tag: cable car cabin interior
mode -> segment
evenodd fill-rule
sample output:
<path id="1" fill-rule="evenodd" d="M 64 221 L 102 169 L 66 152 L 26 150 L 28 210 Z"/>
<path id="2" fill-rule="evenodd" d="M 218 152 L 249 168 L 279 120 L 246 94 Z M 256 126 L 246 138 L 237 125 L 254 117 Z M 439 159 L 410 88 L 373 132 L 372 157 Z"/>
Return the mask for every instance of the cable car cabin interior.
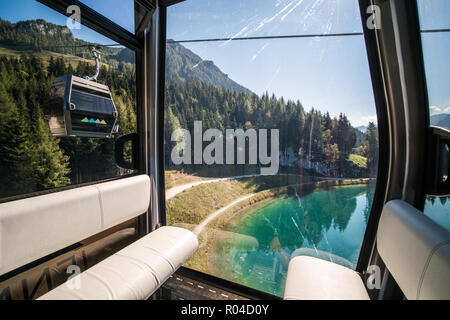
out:
<path id="1" fill-rule="evenodd" d="M 179 0 L 19 0 L 0 3 L 0 299 L 5 300 L 182 300 L 445 300 L 450 298 L 450 186 L 449 178 L 450 116 L 450 3 L 446 0 L 343 0 L 339 1 Z"/>

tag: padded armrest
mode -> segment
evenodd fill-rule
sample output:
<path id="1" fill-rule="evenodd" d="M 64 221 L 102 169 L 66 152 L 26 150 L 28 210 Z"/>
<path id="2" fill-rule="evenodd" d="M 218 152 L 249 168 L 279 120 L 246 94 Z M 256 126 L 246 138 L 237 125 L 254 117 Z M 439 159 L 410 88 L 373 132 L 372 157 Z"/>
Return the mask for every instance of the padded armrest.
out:
<path id="1" fill-rule="evenodd" d="M 150 179 L 146 174 L 107 182 L 10 202 L 0 204 L 0 275 L 38 259 L 135 217 L 147 211 L 150 200 Z"/>
<path id="2" fill-rule="evenodd" d="M 140 300 L 149 298 L 198 248 L 198 242 L 196 237 L 191 231 L 181 228 L 165 226 L 158 229 L 97 264 L 63 284 L 39 298 L 43 300 L 119 300 Z M 78 283 L 80 288 L 71 288 Z"/>

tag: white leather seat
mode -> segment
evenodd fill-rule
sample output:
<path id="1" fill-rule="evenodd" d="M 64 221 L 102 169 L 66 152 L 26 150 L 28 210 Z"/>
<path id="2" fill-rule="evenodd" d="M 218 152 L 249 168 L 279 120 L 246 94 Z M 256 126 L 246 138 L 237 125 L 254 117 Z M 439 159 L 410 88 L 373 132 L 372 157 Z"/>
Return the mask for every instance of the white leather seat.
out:
<path id="1" fill-rule="evenodd" d="M 383 209 L 378 228 L 377 237 L 377 248 L 384 263 L 408 299 L 450 299 L 450 233 L 415 208 L 400 200 L 394 200 L 387 203 Z M 297 256 L 290 261 L 288 271 L 284 295 L 284 299 L 369 299 L 365 286 L 359 274 L 353 270 L 330 262 L 311 257 Z"/>
<path id="2" fill-rule="evenodd" d="M 148 175 L 141 175 L 59 192 L 0 204 L 0 276 L 8 272 L 140 215 L 148 210 L 150 199 L 150 181 Z M 97 264 L 41 297 L 43 299 L 146 299 L 195 252 L 198 246 L 197 237 L 189 230 L 173 227 L 162 227 Z"/>
<path id="3" fill-rule="evenodd" d="M 140 300 L 149 298 L 198 248 L 198 242 L 196 237 L 191 231 L 181 228 L 165 226 L 158 229 L 142 238 L 78 275 L 39 298 L 43 300 L 64 300 L 68 299 L 99 300 Z"/>
<path id="4" fill-rule="evenodd" d="M 295 256 L 289 263 L 287 278 L 284 294 L 284 300 L 368 300 L 369 298 L 365 287 L 359 274 L 353 270 L 337 264 L 317 258 L 308 256 Z"/>

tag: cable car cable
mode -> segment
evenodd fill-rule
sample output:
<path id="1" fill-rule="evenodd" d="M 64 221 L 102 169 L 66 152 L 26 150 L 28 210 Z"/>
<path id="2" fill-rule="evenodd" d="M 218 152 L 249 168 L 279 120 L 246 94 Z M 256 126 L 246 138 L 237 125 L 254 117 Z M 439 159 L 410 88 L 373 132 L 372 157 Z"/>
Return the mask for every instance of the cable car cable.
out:
<path id="1" fill-rule="evenodd" d="M 341 33 L 319 34 L 303 34 L 305 35 L 297 34 L 289 35 L 267 36 L 240 37 L 222 38 L 196 39 L 176 40 L 172 40 L 168 39 L 166 42 L 169 44 L 176 43 L 184 43 L 207 42 L 235 41 L 244 40 L 254 40 L 277 39 L 283 39 L 304 38 L 327 37 L 337 37 L 358 36 L 362 36 L 365 34 L 361 32 L 351 32 L 349 33 Z M 431 29 L 429 30 L 422 30 L 421 32 L 425 33 L 429 33 L 450 32 L 450 29 Z"/>
<path id="2" fill-rule="evenodd" d="M 264 36 L 242 37 L 220 38 L 200 39 L 178 40 L 167 40 L 167 43 L 182 43 L 205 42 L 210 42 L 227 41 L 250 40 L 276 39 L 304 38 L 325 37 L 332 37 L 355 36 L 361 36 L 365 35 L 361 32 L 354 32 L 352 33 L 344 33 L 322 34 L 309 34 L 303 35 L 299 34 L 295 35 L 288 35 L 268 36 Z"/>
<path id="3" fill-rule="evenodd" d="M 97 48 L 109 47 L 113 48 L 114 47 L 121 47 L 126 48 L 122 45 L 118 44 L 110 44 L 102 45 L 96 44 L 76 45 L 50 45 L 43 47 L 38 47 L 30 45 L 16 45 L 2 44 L 0 42 L 0 45 L 2 45 L 6 47 L 7 48 L 27 48 L 45 50 L 53 48 L 86 48 L 93 47 L 93 46 Z"/>
<path id="4" fill-rule="evenodd" d="M 439 33 L 450 32 L 450 29 L 430 29 L 428 30 L 422 30 L 419 32 L 424 33 Z"/>

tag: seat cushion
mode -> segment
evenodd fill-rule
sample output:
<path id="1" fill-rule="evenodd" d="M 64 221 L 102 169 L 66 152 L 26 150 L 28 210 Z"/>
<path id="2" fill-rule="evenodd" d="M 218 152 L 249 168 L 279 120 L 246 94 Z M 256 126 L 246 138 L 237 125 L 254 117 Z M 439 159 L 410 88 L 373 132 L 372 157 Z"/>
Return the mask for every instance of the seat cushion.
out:
<path id="1" fill-rule="evenodd" d="M 141 300 L 149 298 L 176 270 L 183 263 L 198 249 L 198 242 L 196 237 L 191 231 L 181 228 L 165 226 L 156 230 L 78 275 L 39 298 L 44 300 Z"/>
<path id="2" fill-rule="evenodd" d="M 368 294 L 360 275 L 355 271 L 337 264 L 313 257 L 305 256 L 298 256 L 291 259 L 289 264 L 284 296 L 284 300 L 369 300 Z"/>

